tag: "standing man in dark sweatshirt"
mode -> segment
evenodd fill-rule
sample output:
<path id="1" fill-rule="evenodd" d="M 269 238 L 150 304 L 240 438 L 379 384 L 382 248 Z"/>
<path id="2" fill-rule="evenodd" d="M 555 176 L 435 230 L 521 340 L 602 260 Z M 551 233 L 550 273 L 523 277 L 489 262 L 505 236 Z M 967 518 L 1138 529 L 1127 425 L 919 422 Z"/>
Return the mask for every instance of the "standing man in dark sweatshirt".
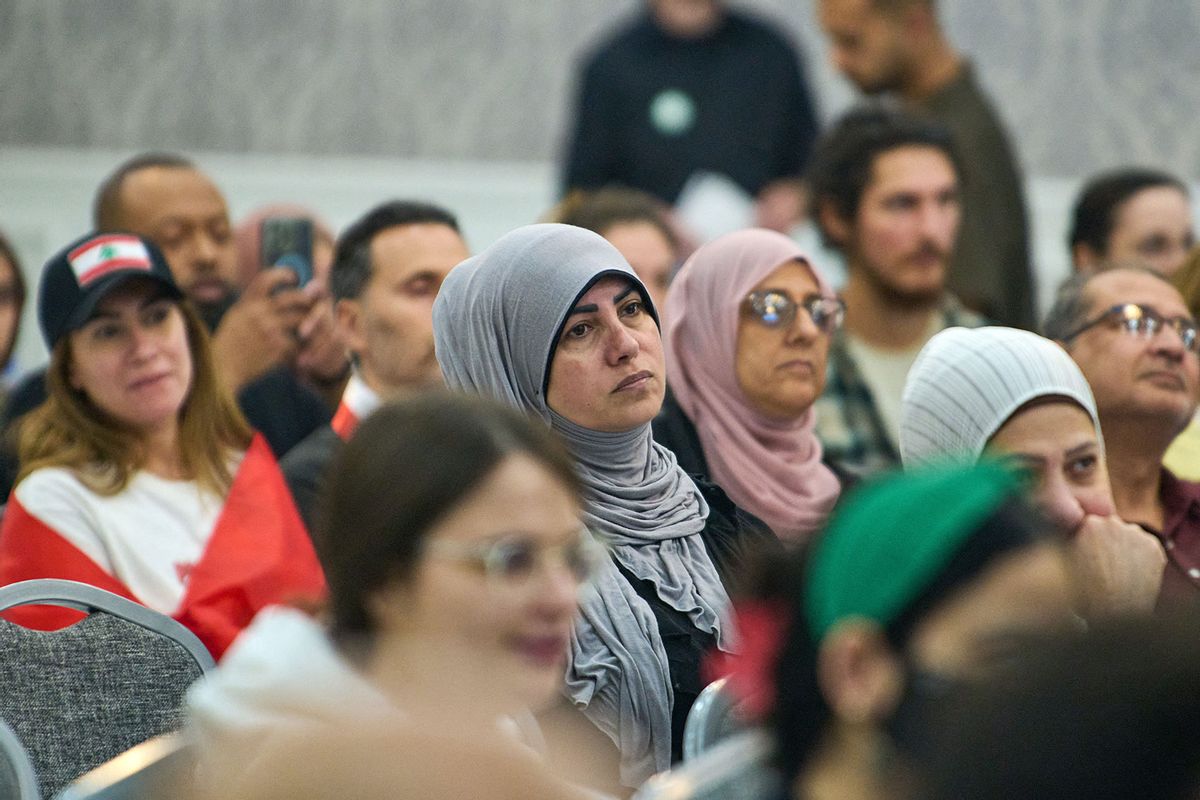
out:
<path id="1" fill-rule="evenodd" d="M 1035 326 L 1034 287 L 1031 270 L 1023 182 L 1012 147 L 997 113 L 976 80 L 972 65 L 948 41 L 937 18 L 934 0 L 818 0 L 819 20 L 830 41 L 830 55 L 835 67 L 867 94 L 893 94 L 908 112 L 925 113 L 949 129 L 962 164 L 962 221 L 949 275 L 949 288 L 970 308 L 997 322 L 1030 330 Z"/>
<path id="2" fill-rule="evenodd" d="M 817 132 L 816 116 L 795 46 L 773 28 L 742 13 L 726 8 L 720 0 L 646 0 L 645 9 L 599 45 L 583 63 L 576 111 L 568 145 L 563 181 L 563 190 L 594 189 L 615 183 L 647 192 L 673 205 L 690 177 L 697 172 L 715 173 L 731 180 L 757 201 L 757 224 L 780 230 L 790 228 L 803 214 L 799 181 Z"/>

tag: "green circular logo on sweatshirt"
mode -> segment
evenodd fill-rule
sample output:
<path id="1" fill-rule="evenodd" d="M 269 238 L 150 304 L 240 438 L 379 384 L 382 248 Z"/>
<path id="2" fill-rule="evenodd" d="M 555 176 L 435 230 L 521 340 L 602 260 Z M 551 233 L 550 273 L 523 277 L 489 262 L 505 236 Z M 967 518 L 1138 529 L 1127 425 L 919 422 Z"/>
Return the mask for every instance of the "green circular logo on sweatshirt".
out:
<path id="1" fill-rule="evenodd" d="M 659 92 L 651 102 L 649 111 L 652 124 L 661 135 L 672 137 L 682 135 L 693 127 L 696 115 L 696 104 L 689 95 L 678 89 L 671 88 Z"/>

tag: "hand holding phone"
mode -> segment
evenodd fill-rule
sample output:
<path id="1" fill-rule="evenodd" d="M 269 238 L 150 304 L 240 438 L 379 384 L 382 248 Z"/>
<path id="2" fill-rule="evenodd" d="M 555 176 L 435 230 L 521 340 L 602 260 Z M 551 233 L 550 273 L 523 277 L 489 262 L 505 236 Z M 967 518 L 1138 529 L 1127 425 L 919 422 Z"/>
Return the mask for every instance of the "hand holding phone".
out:
<path id="1" fill-rule="evenodd" d="M 310 220 L 302 218 L 274 217 L 262 220 L 260 232 L 261 236 L 260 261 L 263 267 L 282 267 L 292 270 L 297 276 L 297 287 L 304 287 L 313 278 L 313 226 Z"/>

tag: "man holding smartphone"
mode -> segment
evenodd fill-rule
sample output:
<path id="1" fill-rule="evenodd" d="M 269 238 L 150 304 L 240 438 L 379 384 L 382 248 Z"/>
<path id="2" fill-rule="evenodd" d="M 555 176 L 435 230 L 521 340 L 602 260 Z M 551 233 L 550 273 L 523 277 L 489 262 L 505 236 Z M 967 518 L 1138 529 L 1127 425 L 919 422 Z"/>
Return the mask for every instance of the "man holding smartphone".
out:
<path id="1" fill-rule="evenodd" d="M 311 526 L 315 500 L 329 462 L 360 420 L 372 412 L 384 400 L 415 390 L 442 385 L 441 372 L 433 351 L 432 306 L 446 273 L 470 255 L 453 214 L 439 207 L 416 201 L 392 201 L 375 207 L 346 229 L 338 241 L 330 276 L 338 336 L 350 352 L 355 368 L 331 425 L 321 427 L 282 459 L 281 466 L 305 523 Z"/>
<path id="2" fill-rule="evenodd" d="M 149 238 L 162 248 L 180 286 L 201 311 L 214 331 L 213 345 L 219 367 L 231 388 L 237 391 L 274 368 L 294 362 L 305 350 L 327 344 L 320 339 L 332 339 L 331 324 L 318 325 L 315 319 L 321 316 L 314 294 L 296 289 L 297 274 L 288 269 L 266 269 L 258 274 L 239 297 L 237 290 L 238 271 L 235 248 L 226 201 L 212 181 L 187 160 L 171 155 L 150 154 L 134 158 L 118 168 L 99 189 L 94 212 L 98 230 L 126 230 Z M 343 359 L 330 370 L 339 375 L 346 371 Z"/>
<path id="3" fill-rule="evenodd" d="M 330 382 L 340 389 L 348 371 L 344 349 L 334 340 L 331 304 L 296 288 L 296 274 L 285 268 L 263 270 L 238 296 L 236 259 L 226 202 L 214 183 L 188 160 L 172 154 L 142 154 L 120 165 L 99 187 L 93 211 L 96 230 L 133 232 L 153 241 L 164 253 L 176 282 L 201 313 L 213 334 L 212 344 L 217 370 L 235 395 L 250 425 L 263 434 L 278 458 L 330 419 L 331 405 L 297 377 L 295 366 L 317 365 L 306 370 L 311 383 Z M 9 431 L 16 420 L 46 399 L 45 370 L 32 372 L 14 389 L 0 419 L 0 431 Z M 19 467 L 12 446 L 0 446 L 0 496 L 7 497 Z"/>

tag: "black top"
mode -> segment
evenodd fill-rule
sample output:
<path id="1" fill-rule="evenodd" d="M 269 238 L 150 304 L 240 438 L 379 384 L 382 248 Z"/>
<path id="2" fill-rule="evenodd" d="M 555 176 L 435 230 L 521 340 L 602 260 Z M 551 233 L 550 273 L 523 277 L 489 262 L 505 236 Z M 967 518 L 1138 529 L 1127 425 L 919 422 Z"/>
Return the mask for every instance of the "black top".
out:
<path id="1" fill-rule="evenodd" d="M 332 413 L 325 401 L 312 389 L 306 385 L 286 366 L 281 366 L 248 383 L 238 394 L 238 404 L 251 426 L 265 437 L 277 459 L 282 457 L 314 431 L 330 422 Z"/>
<path id="2" fill-rule="evenodd" d="M 317 499 L 323 486 L 329 465 L 340 451 L 344 443 L 340 436 L 329 426 L 325 425 L 314 431 L 285 455 L 280 462 L 281 469 L 296 506 L 307 529 L 312 533 L 316 520 Z"/>
<path id="3" fill-rule="evenodd" d="M 715 637 L 697 629 L 686 615 L 672 608 L 659 598 L 650 582 L 635 577 L 617 564 L 620 571 L 655 614 L 668 660 L 674 697 L 672 712 L 672 762 L 682 759 L 683 730 L 688 713 L 704 685 L 700 670 L 704 656 L 716 646 Z M 701 537 L 727 591 L 733 595 L 737 587 L 736 582 L 743 577 L 747 561 L 759 552 L 780 549 L 780 542 L 764 523 L 736 506 L 718 486 L 700 479 L 694 479 L 710 509 Z"/>
<path id="4" fill-rule="evenodd" d="M 699 40 L 676 39 L 660 29 L 645 11 L 603 43 L 585 63 L 580 80 L 574 129 L 565 163 L 564 188 L 596 188 L 615 183 L 647 191 L 669 203 L 675 203 L 689 175 L 698 170 L 725 174 L 752 196 L 773 180 L 801 175 L 817 134 L 816 112 L 803 76 L 797 48 L 772 28 L 739 12 L 727 10 L 718 30 Z"/>
<path id="5" fill-rule="evenodd" d="M 681 468 L 693 476 L 709 477 L 709 467 L 696 428 L 675 399 L 672 392 L 668 389 L 659 413 L 652 422 L 653 439 L 674 453 Z"/>
<path id="6" fill-rule="evenodd" d="M 652 423 L 653 436 L 656 441 L 674 453 L 680 466 L 693 477 L 710 478 L 709 467 L 696 428 L 668 389 L 661 410 Z M 857 478 L 823 455 L 822 461 L 836 476 L 841 486 L 840 497 L 857 483 Z"/>

